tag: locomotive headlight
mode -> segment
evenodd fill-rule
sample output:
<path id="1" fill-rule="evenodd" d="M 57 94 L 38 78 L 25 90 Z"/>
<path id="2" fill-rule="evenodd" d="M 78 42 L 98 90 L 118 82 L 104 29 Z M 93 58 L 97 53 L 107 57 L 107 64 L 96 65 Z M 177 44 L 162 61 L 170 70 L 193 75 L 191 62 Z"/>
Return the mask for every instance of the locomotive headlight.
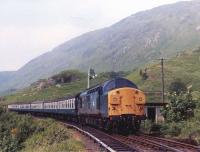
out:
<path id="1" fill-rule="evenodd" d="M 111 100 L 111 104 L 116 105 L 120 104 L 120 97 L 116 95 L 114 96 L 112 96 Z"/>
<path id="2" fill-rule="evenodd" d="M 118 98 L 117 97 L 113 97 L 112 101 L 113 99 L 113 102 L 117 102 L 118 100 Z"/>

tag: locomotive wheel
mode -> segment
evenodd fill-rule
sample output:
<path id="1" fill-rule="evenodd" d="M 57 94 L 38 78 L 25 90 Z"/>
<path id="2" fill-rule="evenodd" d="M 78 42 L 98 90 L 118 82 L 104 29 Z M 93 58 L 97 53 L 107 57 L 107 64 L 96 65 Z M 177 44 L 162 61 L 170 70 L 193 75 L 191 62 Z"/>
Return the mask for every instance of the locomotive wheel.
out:
<path id="1" fill-rule="evenodd" d="M 139 120 L 135 120 L 134 123 L 135 130 L 138 131 L 140 128 L 141 121 Z"/>

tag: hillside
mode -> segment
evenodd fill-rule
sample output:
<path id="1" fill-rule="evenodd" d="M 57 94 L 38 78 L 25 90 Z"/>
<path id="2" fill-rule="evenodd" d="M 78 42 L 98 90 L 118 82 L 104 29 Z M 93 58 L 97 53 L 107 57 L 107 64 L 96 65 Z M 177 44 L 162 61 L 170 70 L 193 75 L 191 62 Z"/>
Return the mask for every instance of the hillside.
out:
<path id="1" fill-rule="evenodd" d="M 200 36 L 200 13 L 198 13 L 200 9 L 200 1 L 183 2 L 158 7 L 151 10 L 140 12 L 132 15 L 109 27 L 84 34 L 67 42 L 62 44 L 51 51 L 36 58 L 31 61 L 12 75 L 12 78 L 4 81 L 0 83 L 1 87 L 0 92 L 14 88 L 19 88 L 27 86 L 31 83 L 41 78 L 45 78 L 66 69 L 79 69 L 83 71 L 87 70 L 88 66 L 92 65 L 97 71 L 107 71 L 112 70 L 116 71 L 121 70 L 131 70 L 161 56 L 164 57 L 169 57 L 174 56 L 178 52 L 199 46 Z"/>
<path id="2" fill-rule="evenodd" d="M 52 100 L 65 97 L 74 95 L 86 89 L 87 85 L 87 74 L 82 72 L 80 72 L 77 70 L 67 70 L 53 76 L 47 79 L 41 79 L 35 82 L 28 87 L 13 94 L 5 96 L 5 101 L 0 102 L 0 105 L 6 105 L 12 103 L 23 102 L 21 103 L 28 102 L 38 101 L 45 100 Z M 130 72 L 106 72 L 102 73 L 99 73 L 97 78 L 91 80 L 90 82 L 90 86 L 94 86 L 95 85 L 103 82 L 109 79 L 120 76 L 121 77 L 125 77 Z M 60 82 L 61 78 L 62 79 L 68 80 L 64 82 Z M 67 78 L 71 78 L 70 80 Z"/>
<path id="3" fill-rule="evenodd" d="M 185 51 L 170 59 L 164 61 L 165 85 L 165 89 L 167 93 L 169 85 L 173 80 L 180 79 L 188 86 L 192 86 L 193 94 L 196 99 L 200 98 L 200 67 L 200 48 L 197 49 Z M 38 89 L 33 85 L 25 89 L 18 92 L 18 93 L 6 96 L 6 104 L 13 102 L 28 102 L 38 100 L 51 100 L 62 97 L 75 94 L 86 88 L 87 84 L 87 74 L 80 72 L 76 70 L 65 71 L 66 76 L 72 74 L 80 78 L 71 82 L 65 83 L 58 85 L 53 85 L 43 89 Z M 156 60 L 150 64 L 147 64 L 141 67 L 134 71 L 130 72 L 123 72 L 115 73 L 109 72 L 103 73 L 99 73 L 97 78 L 91 81 L 91 85 L 94 85 L 98 83 L 102 82 L 115 76 L 119 76 L 126 77 L 138 85 L 138 87 L 146 92 L 157 92 L 161 91 L 161 67 L 159 62 L 160 61 Z M 148 79 L 143 81 L 139 73 L 141 69 L 143 70 L 147 67 L 147 71 Z M 161 101 L 159 94 L 156 99 L 155 96 L 148 96 L 148 102 L 157 102 Z M 58 76 L 56 75 L 51 77 Z"/>
<path id="4" fill-rule="evenodd" d="M 200 99 L 200 67 L 200 48 L 198 48 L 198 49 L 186 51 L 182 53 L 180 53 L 175 57 L 171 59 L 164 60 L 165 85 L 165 89 L 167 93 L 167 91 L 171 82 L 177 79 L 181 79 L 187 86 L 187 87 L 191 87 L 194 97 Z M 141 67 L 141 69 L 143 69 L 147 68 L 147 72 L 148 78 L 147 80 L 142 80 L 140 75 L 139 74 L 140 68 L 126 77 L 133 81 L 143 90 L 146 91 L 153 91 L 158 92 L 156 91 L 161 91 L 161 68 L 160 64 L 158 60 L 155 60 L 155 62 Z"/>

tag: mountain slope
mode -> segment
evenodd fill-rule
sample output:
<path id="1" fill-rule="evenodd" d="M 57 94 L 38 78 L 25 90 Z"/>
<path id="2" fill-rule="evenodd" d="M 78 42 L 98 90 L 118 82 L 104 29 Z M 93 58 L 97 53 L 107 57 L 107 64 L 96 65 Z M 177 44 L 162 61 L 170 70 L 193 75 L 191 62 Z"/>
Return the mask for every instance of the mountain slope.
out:
<path id="1" fill-rule="evenodd" d="M 191 2 L 182 2 L 155 8 L 151 10 L 140 12 L 129 17 L 107 28 L 87 33 L 81 36 L 71 40 L 57 47 L 53 50 L 31 61 L 19 70 L 15 74 L 9 82 L 2 84 L 0 91 L 11 88 L 17 88 L 26 86 L 40 78 L 44 78 L 54 74 L 65 69 L 79 69 L 85 72 L 90 65 L 99 71 L 120 70 L 129 70 L 135 68 L 161 56 L 166 57 L 172 56 L 180 51 L 199 46 L 200 38 L 200 13 L 198 13 L 200 9 L 200 1 L 193 1 Z"/>
<path id="2" fill-rule="evenodd" d="M 168 92 L 168 88 L 171 82 L 177 79 L 179 79 L 187 85 L 187 87 L 190 86 L 195 99 L 200 99 L 200 67 L 199 69 L 200 63 L 200 48 L 197 49 L 185 51 L 170 59 L 164 61 L 165 86 L 165 92 Z M 74 80 L 69 83 L 61 83 L 59 86 L 55 85 L 50 86 L 46 88 L 40 89 L 39 90 L 37 86 L 41 86 L 36 83 L 38 85 L 33 85 L 19 92 L 12 95 L 5 96 L 5 102 L 1 103 L 4 104 L 19 102 L 27 102 L 39 100 L 50 100 L 67 96 L 73 95 L 85 89 L 87 85 L 87 80 L 85 79 L 87 74 L 85 73 L 81 73 L 78 71 L 65 71 L 66 74 L 69 75 L 75 72 L 75 74 L 81 79 Z M 161 92 L 161 67 L 159 61 L 156 62 L 149 64 L 144 65 L 137 70 L 127 73 L 118 73 L 119 76 L 127 78 L 135 83 L 142 90 L 146 92 Z M 91 80 L 91 86 L 96 84 L 107 80 L 113 78 L 113 74 L 108 72 L 109 73 L 100 73 L 97 78 Z M 161 94 L 147 94 L 147 102 L 161 102 Z M 142 78 L 140 75 L 140 69 L 144 69 L 147 68 L 148 79 L 144 80 Z"/>
<path id="3" fill-rule="evenodd" d="M 168 90 L 170 83 L 178 79 L 179 79 L 183 82 L 191 89 L 192 89 L 194 98 L 199 100 L 200 98 L 200 67 L 200 48 L 198 48 L 198 49 L 186 51 L 179 53 L 176 57 L 164 61 L 164 70 L 165 88 L 165 92 L 168 92 Z M 158 60 L 157 63 L 148 64 L 140 68 L 142 69 L 147 68 L 147 72 L 148 78 L 147 80 L 142 80 L 141 76 L 139 74 L 139 69 L 127 76 L 127 78 L 135 82 L 142 90 L 150 92 L 158 92 L 162 90 L 161 85 L 161 66 L 159 62 Z M 161 97 L 160 100 L 158 101 L 161 101 Z"/>
<path id="4" fill-rule="evenodd" d="M 4 83 L 10 80 L 14 74 L 16 72 L 12 71 L 8 71 L 10 72 L 4 71 L 6 72 L 0 72 L 0 84 L 3 83 Z"/>

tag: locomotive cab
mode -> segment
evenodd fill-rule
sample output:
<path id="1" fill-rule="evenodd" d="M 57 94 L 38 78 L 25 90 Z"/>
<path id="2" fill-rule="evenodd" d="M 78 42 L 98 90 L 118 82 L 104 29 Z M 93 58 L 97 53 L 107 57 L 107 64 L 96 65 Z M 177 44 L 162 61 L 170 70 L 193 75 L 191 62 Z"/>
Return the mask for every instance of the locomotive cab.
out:
<path id="1" fill-rule="evenodd" d="M 112 126 L 112 128 L 116 127 L 121 130 L 138 130 L 140 126 L 140 122 L 145 119 L 144 105 L 146 101 L 145 96 L 145 94 L 140 90 L 139 90 L 135 84 L 128 80 L 123 78 L 118 78 L 111 80 L 104 84 L 103 89 L 104 96 L 107 96 L 107 108 L 108 106 L 107 113 L 107 117 L 109 118 L 110 122 L 109 122 Z"/>
<path id="2" fill-rule="evenodd" d="M 144 108 L 145 100 L 145 96 L 143 92 L 139 90 L 135 84 L 128 80 L 123 78 L 114 78 L 116 79 L 109 80 L 100 85 L 90 88 L 80 94 L 78 98 L 78 113 L 79 121 L 84 124 L 88 124 L 93 125 L 100 128 L 103 128 L 107 130 L 120 130 L 124 129 L 127 130 L 139 129 L 140 123 L 141 120 L 145 119 Z"/>
<path id="3" fill-rule="evenodd" d="M 125 87 L 125 88 L 114 89 L 114 90 L 109 92 L 108 95 L 108 101 L 109 101 L 108 105 L 109 109 L 108 114 L 110 116 L 126 115 L 139 116 L 144 116 L 145 114 L 144 112 L 145 96 L 143 92 L 139 90 L 138 89 Z"/>

